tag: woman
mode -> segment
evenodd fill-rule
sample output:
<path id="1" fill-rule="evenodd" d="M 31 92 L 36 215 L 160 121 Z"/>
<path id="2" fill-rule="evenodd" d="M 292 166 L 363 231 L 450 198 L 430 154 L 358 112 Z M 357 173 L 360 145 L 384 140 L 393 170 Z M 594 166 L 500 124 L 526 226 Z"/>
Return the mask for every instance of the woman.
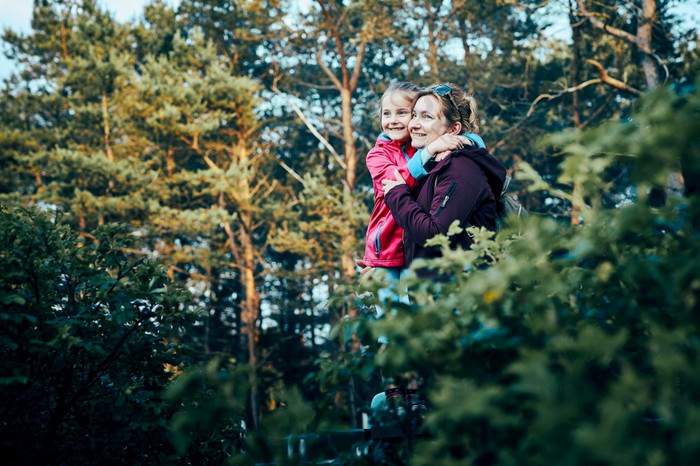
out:
<path id="1" fill-rule="evenodd" d="M 382 183 L 385 194 L 385 202 L 396 221 L 405 231 L 404 242 L 406 267 L 416 258 L 440 257 L 440 249 L 436 247 L 426 247 L 424 242 L 438 234 L 446 234 L 450 225 L 457 219 L 460 227 L 475 226 L 495 230 L 496 220 L 496 201 L 502 190 L 506 171 L 502 163 L 484 149 L 465 148 L 453 152 L 441 159 L 436 158 L 436 162 L 423 180 L 415 199 L 398 171 L 394 172 L 396 180 L 384 179 Z M 442 84 L 427 88 L 419 92 L 413 108 L 409 129 L 413 146 L 422 150 L 423 155 L 433 155 L 438 137 L 447 134 L 478 133 L 478 127 L 475 99 L 461 88 L 452 84 Z M 472 239 L 465 231 L 450 238 L 452 247 L 460 246 L 465 249 L 471 247 Z"/>

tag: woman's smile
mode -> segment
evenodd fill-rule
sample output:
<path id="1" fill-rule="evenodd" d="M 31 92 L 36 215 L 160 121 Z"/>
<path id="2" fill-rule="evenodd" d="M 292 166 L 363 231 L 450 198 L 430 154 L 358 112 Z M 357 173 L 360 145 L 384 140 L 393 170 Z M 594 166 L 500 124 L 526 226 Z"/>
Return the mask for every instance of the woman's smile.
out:
<path id="1" fill-rule="evenodd" d="M 439 113 L 440 107 L 437 97 L 430 95 L 426 95 L 419 98 L 416 102 L 413 109 L 412 118 L 408 126 L 411 137 L 411 142 L 414 147 L 419 148 L 423 148 L 445 133 L 450 124 L 444 116 Z"/>

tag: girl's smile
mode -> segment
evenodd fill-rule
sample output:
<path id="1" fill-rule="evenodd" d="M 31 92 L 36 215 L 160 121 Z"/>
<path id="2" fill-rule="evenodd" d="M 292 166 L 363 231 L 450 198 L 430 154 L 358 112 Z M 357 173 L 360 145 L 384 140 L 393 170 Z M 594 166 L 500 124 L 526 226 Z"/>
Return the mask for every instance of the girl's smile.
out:
<path id="1" fill-rule="evenodd" d="M 383 132 L 394 141 L 401 142 L 409 141 L 410 136 L 408 130 L 408 125 L 411 120 L 411 102 L 404 94 L 397 92 L 393 92 L 383 98 L 381 109 L 381 123 Z"/>

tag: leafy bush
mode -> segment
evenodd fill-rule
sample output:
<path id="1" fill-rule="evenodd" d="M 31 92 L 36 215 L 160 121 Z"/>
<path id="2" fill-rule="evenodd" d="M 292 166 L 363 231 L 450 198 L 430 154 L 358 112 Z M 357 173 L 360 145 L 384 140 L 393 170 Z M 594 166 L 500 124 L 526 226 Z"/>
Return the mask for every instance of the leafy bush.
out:
<path id="1" fill-rule="evenodd" d="M 165 370 L 185 365 L 186 357 L 176 340 L 180 326 L 194 315 L 185 307 L 190 294 L 174 286 L 159 265 L 124 252 L 134 241 L 122 227 L 114 225 L 101 227 L 90 235 L 79 237 L 44 213 L 30 210 L 5 211 L 0 211 L 0 373 L 0 452 L 6 464 L 142 464 L 163 463 L 175 453 L 168 436 L 168 421 L 173 410 L 172 404 L 163 399 L 162 393 L 174 374 Z"/>

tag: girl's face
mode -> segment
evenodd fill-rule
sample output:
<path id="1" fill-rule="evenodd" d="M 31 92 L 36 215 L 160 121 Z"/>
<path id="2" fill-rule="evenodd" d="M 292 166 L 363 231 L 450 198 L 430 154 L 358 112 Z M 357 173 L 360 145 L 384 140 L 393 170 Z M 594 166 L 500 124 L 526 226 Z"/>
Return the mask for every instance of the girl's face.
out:
<path id="1" fill-rule="evenodd" d="M 439 103 L 437 98 L 433 95 L 426 95 L 419 98 L 414 105 L 412 113 L 412 118 L 409 124 L 409 131 L 413 146 L 420 149 L 425 147 L 439 137 L 447 133 L 450 125 L 447 119 L 443 116 L 439 114 Z"/>
<path id="2" fill-rule="evenodd" d="M 383 132 L 394 141 L 401 142 L 409 141 L 409 137 L 408 125 L 411 119 L 411 102 L 407 96 L 399 92 L 392 92 L 383 98 L 381 105 L 381 124 Z"/>

